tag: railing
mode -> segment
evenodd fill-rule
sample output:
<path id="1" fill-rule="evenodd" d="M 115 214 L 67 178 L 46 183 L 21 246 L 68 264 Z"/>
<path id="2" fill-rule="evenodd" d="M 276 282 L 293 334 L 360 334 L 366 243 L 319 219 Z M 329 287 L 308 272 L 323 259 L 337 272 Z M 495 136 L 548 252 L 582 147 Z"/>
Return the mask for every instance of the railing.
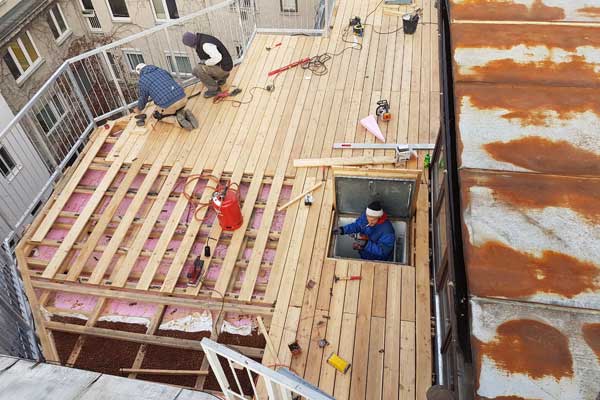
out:
<path id="1" fill-rule="evenodd" d="M 264 383 L 269 400 L 288 400 L 300 396 L 304 399 L 313 400 L 332 400 L 333 398 L 286 369 L 275 371 L 223 345 L 204 337 L 201 342 L 204 353 L 217 380 L 226 400 L 253 398 L 259 400 L 265 398 L 259 396 L 258 385 Z M 231 370 L 226 373 L 221 360 Z M 241 381 L 246 381 L 248 385 L 242 385 Z"/>

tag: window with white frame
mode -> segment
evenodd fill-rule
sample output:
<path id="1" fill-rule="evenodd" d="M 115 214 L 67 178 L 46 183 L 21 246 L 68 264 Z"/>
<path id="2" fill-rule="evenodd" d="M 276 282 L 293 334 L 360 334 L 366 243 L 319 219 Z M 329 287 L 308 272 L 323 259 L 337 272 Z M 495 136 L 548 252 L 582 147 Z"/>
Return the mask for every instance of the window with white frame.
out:
<path id="1" fill-rule="evenodd" d="M 107 0 L 108 5 L 113 19 L 116 20 L 129 20 L 129 16 L 130 17 L 126 2 L 125 0 Z"/>
<path id="2" fill-rule="evenodd" d="M 280 8 L 282 12 L 298 12 L 298 1 L 296 0 L 280 0 Z"/>
<path id="3" fill-rule="evenodd" d="M 140 63 L 145 63 L 143 55 L 141 51 L 133 50 L 127 50 L 123 52 L 125 56 L 129 67 L 131 72 L 135 72 L 135 67 Z"/>
<path id="4" fill-rule="evenodd" d="M 19 83 L 28 77 L 31 72 L 40 64 L 42 60 L 29 32 L 26 31 L 15 40 L 8 44 L 7 52 L 4 55 L 4 60 L 15 80 Z"/>
<path id="5" fill-rule="evenodd" d="M 17 164 L 16 163 L 8 151 L 4 146 L 0 146 L 0 174 L 6 178 L 10 178 L 15 175 L 18 170 Z"/>
<path id="6" fill-rule="evenodd" d="M 175 19 L 179 18 L 178 8 L 177 7 L 176 0 L 151 0 L 156 21 L 160 22 L 162 21 L 166 21 L 170 19 Z"/>
<path id="7" fill-rule="evenodd" d="M 189 57 L 183 53 L 181 54 L 175 53 L 174 57 L 175 59 L 175 63 L 171 54 L 167 53 L 166 57 L 170 72 L 174 74 L 178 72 L 183 75 L 192 75 L 192 65 Z"/>
<path id="8" fill-rule="evenodd" d="M 67 24 L 61 9 L 60 4 L 57 3 L 51 7 L 47 15 L 47 20 L 53 35 L 56 41 L 59 42 L 63 41 L 71 32 Z"/>
<path id="9" fill-rule="evenodd" d="M 65 115 L 65 109 L 58 94 L 54 94 L 46 104 L 38 109 L 38 110 L 35 114 L 36 119 L 43 131 L 48 135 L 52 134 L 57 126 L 63 119 Z"/>

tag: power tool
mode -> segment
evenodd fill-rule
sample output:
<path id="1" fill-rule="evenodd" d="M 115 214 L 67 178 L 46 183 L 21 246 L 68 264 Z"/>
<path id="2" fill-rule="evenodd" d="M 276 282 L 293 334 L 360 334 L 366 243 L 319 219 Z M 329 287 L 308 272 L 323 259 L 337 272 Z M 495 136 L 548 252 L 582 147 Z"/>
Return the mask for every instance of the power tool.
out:
<path id="1" fill-rule="evenodd" d="M 350 20 L 349 26 L 351 26 L 354 34 L 360 37 L 362 37 L 364 33 L 364 27 L 362 24 L 360 17 L 356 16 Z"/>
<path id="2" fill-rule="evenodd" d="M 389 104 L 387 100 L 381 100 L 377 102 L 376 115 L 384 121 L 387 121 L 385 122 L 390 121 L 392 116 L 390 112 L 390 108 Z"/>

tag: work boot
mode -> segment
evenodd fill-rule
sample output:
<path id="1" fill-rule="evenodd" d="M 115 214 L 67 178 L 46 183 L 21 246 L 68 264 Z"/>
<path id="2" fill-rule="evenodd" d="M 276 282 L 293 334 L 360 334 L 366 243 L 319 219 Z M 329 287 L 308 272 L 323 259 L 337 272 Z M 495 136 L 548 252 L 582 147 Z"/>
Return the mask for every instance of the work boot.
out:
<path id="1" fill-rule="evenodd" d="M 211 98 L 215 96 L 221 92 L 221 90 L 219 86 L 217 89 L 213 90 L 209 90 L 205 91 L 204 95 L 204 98 Z"/>
<path id="2" fill-rule="evenodd" d="M 197 120 L 191 111 L 190 111 L 186 109 L 184 111 L 185 116 L 187 121 L 189 121 L 194 129 L 198 128 L 199 124 Z"/>
<path id="3" fill-rule="evenodd" d="M 181 127 L 189 131 L 193 129 L 192 123 L 186 119 L 186 115 L 185 110 L 181 110 L 176 113 L 176 118 Z"/>

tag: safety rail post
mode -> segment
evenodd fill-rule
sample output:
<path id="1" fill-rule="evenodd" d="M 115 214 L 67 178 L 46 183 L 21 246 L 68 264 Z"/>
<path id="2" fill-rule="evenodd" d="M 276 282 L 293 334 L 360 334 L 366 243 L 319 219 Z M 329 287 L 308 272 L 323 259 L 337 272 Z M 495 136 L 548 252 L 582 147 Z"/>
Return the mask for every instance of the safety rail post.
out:
<path id="1" fill-rule="evenodd" d="M 171 63 L 173 66 L 175 70 L 176 75 L 178 79 L 181 79 L 181 74 L 179 70 L 179 67 L 176 60 L 175 53 L 171 44 L 170 36 L 168 31 L 168 27 L 166 27 L 163 31 L 165 35 L 166 40 L 168 44 L 169 50 L 171 57 Z"/>
<path id="2" fill-rule="evenodd" d="M 122 102 L 122 109 L 126 114 L 130 114 L 129 108 L 119 83 L 115 72 L 111 64 L 106 50 L 102 50 L 101 52 L 109 70 L 113 81 L 114 82 L 120 98 Z"/>
<path id="3" fill-rule="evenodd" d="M 91 124 L 95 124 L 94 118 L 92 113 L 84 97 L 72 71 L 69 64 L 66 69 L 67 75 L 70 81 L 76 95 L 80 101 L 83 108 Z"/>

